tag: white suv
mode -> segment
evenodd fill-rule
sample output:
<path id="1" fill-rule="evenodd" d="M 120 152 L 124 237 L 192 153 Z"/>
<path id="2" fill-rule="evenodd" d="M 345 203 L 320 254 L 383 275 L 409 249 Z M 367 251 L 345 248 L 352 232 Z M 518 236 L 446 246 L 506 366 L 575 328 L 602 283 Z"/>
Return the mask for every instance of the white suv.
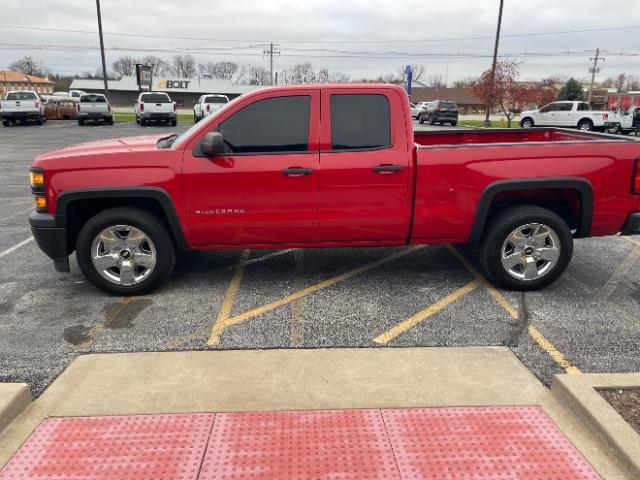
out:
<path id="1" fill-rule="evenodd" d="M 135 104 L 135 110 L 136 120 L 141 126 L 145 126 L 148 122 L 153 121 L 165 123 L 170 122 L 173 127 L 177 124 L 177 107 L 166 92 L 141 92 Z"/>

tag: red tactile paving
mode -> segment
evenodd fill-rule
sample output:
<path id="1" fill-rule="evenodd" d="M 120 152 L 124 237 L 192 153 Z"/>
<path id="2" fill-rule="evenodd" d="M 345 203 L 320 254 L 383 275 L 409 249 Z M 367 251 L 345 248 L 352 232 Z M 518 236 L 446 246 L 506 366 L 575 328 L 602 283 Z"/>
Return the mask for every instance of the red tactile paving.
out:
<path id="1" fill-rule="evenodd" d="M 379 409 L 331 411 L 240 413 L 217 414 L 200 478 L 204 480 L 253 479 L 275 480 L 348 479 L 400 479 Z"/>
<path id="2" fill-rule="evenodd" d="M 279 480 L 355 480 L 418 479 L 441 480 L 599 480 L 596 473 L 540 407 L 520 407 L 436 408 L 384 410 L 359 410 L 131 416 L 56 418 L 45 420 L 0 473 L 0 479 L 41 480 L 193 480 Z"/>
<path id="3" fill-rule="evenodd" d="M 0 473 L 0 479 L 39 480 L 49 479 L 64 480 L 147 480 L 185 480 L 197 478 L 215 414 L 198 414 L 150 415 L 133 416 L 53 418 L 45 420 Z"/>
<path id="4" fill-rule="evenodd" d="M 599 476 L 544 412 L 540 407 L 518 407 L 446 408 L 383 410 L 382 413 L 400 471 L 403 479 L 456 480 L 600 480 Z"/>

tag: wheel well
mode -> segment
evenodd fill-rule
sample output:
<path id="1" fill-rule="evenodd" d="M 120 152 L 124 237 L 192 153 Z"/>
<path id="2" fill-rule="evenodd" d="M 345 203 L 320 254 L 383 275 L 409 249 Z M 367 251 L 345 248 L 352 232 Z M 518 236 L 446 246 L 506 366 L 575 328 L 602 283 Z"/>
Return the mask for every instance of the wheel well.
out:
<path id="1" fill-rule="evenodd" d="M 582 123 L 586 121 L 592 124 L 594 123 L 593 120 L 587 117 L 582 117 L 578 122 L 578 124 Z"/>
<path id="2" fill-rule="evenodd" d="M 529 121 L 534 122 L 532 117 L 528 116 L 524 116 L 526 117 L 521 118 L 520 122 L 522 123 L 525 120 L 531 120 Z"/>
<path id="3" fill-rule="evenodd" d="M 75 245 L 78 234 L 86 222 L 92 217 L 105 210 L 118 207 L 133 207 L 147 211 L 154 214 L 163 222 L 175 244 L 177 244 L 176 234 L 171 227 L 164 209 L 160 202 L 152 198 L 138 197 L 118 197 L 116 198 L 93 198 L 89 201 L 80 199 L 69 202 L 66 206 L 65 212 L 60 212 L 65 214 L 67 234 L 67 249 L 70 253 L 75 250 Z"/>
<path id="4" fill-rule="evenodd" d="M 580 229 L 582 222 L 582 216 L 583 212 L 582 197 L 579 191 L 571 188 L 547 188 L 522 191 L 506 191 L 498 193 L 493 199 L 490 206 L 484 227 L 495 216 L 510 207 L 527 204 L 528 205 L 535 205 L 552 211 L 562 218 L 567 224 L 570 230 L 575 231 Z M 483 234 L 485 229 L 483 226 Z"/>

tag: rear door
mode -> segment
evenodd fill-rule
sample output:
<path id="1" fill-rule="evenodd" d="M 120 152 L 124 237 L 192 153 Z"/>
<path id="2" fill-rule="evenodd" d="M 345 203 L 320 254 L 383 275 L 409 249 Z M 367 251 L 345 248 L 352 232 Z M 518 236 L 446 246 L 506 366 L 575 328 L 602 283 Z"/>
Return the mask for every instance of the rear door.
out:
<path id="1" fill-rule="evenodd" d="M 218 115 L 208 131 L 220 131 L 229 152 L 209 158 L 198 155 L 198 149 L 190 147 L 184 152 L 183 175 L 187 215 L 192 241 L 198 245 L 244 245 L 261 246 L 314 243 L 318 241 L 318 193 L 320 94 L 319 89 L 296 89 L 295 93 L 284 91 L 277 94 L 267 93 L 238 103 Z"/>
<path id="2" fill-rule="evenodd" d="M 408 144 L 404 119 L 408 117 L 398 92 L 391 89 L 335 89 L 322 90 L 322 118 L 319 193 L 319 228 L 320 240 L 324 242 L 365 243 L 403 243 L 406 239 L 409 227 L 409 192 L 411 148 Z"/>

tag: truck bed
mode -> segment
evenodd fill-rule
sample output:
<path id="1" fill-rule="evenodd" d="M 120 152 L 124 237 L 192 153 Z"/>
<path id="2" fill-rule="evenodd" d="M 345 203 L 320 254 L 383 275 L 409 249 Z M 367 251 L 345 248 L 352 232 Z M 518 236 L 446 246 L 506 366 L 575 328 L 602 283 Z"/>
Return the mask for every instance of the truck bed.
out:
<path id="1" fill-rule="evenodd" d="M 493 144 L 559 142 L 587 142 L 596 141 L 615 142 L 634 141 L 630 138 L 615 137 L 592 132 L 583 132 L 574 130 L 555 128 L 537 128 L 533 129 L 465 129 L 430 131 L 414 131 L 414 140 L 418 148 L 423 147 L 475 144 Z"/>

